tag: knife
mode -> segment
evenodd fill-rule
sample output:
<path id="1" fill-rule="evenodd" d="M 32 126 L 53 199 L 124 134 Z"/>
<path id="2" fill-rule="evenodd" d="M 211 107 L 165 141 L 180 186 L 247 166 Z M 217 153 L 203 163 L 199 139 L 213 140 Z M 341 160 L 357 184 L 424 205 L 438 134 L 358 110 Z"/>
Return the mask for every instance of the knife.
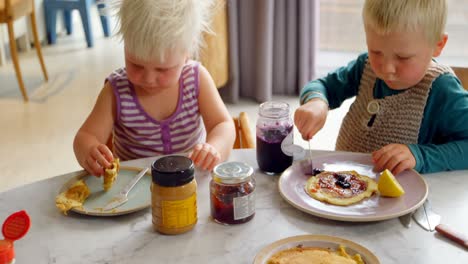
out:
<path id="1" fill-rule="evenodd" d="M 440 215 L 436 214 L 432 209 L 431 203 L 427 199 L 422 206 L 415 211 L 413 215 L 413 219 L 424 229 L 427 231 L 432 231 L 436 230 L 440 234 L 457 243 L 464 247 L 466 249 L 468 249 L 468 237 L 463 235 L 456 231 L 451 229 L 447 226 L 440 223 L 441 219 Z"/>
<path id="2" fill-rule="evenodd" d="M 401 222 L 404 227 L 409 228 L 411 227 L 411 222 L 412 216 L 414 212 L 411 212 L 409 213 L 399 217 L 400 222 Z"/>
<path id="3" fill-rule="evenodd" d="M 104 211 L 108 211 L 113 209 L 122 205 L 128 201 L 128 197 L 127 196 L 130 191 L 136 184 L 145 174 L 149 169 L 150 168 L 145 168 L 137 174 L 123 189 L 106 204 L 103 209 Z"/>
<path id="4" fill-rule="evenodd" d="M 309 152 L 309 157 L 311 165 L 311 168 L 312 174 L 314 173 L 314 169 L 312 155 L 312 151 L 311 147 L 310 140 L 308 140 Z"/>

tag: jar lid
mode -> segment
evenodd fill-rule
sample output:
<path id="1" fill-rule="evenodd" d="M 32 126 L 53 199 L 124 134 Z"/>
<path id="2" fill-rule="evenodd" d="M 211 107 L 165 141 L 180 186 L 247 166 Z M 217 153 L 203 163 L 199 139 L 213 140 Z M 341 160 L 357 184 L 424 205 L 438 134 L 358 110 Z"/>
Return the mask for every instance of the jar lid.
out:
<path id="1" fill-rule="evenodd" d="M 30 218 L 26 211 L 22 210 L 14 213 L 7 218 L 3 224 L 2 229 L 3 236 L 8 240 L 13 241 L 17 240 L 23 237 L 28 231 L 30 227 Z"/>
<path id="2" fill-rule="evenodd" d="M 260 103 L 259 110 L 259 115 L 269 118 L 281 118 L 288 117 L 290 112 L 290 108 L 289 104 L 285 102 L 273 101 L 268 101 L 261 104 Z"/>
<path id="3" fill-rule="evenodd" d="M 221 163 L 214 167 L 213 172 L 213 177 L 212 175 L 214 181 L 229 184 L 241 183 L 246 181 L 250 179 L 253 173 L 253 168 L 246 163 L 240 162 L 225 162 Z"/>
<path id="4" fill-rule="evenodd" d="M 190 182 L 194 179 L 194 174 L 195 170 L 194 165 L 192 160 L 184 156 L 176 155 L 172 155 L 168 156 L 162 157 L 153 162 L 151 167 L 152 171 L 152 176 L 153 182 L 159 185 L 167 187 L 173 187 L 180 186 L 186 184 Z"/>
<path id="5" fill-rule="evenodd" d="M 9 263 L 14 259 L 15 255 L 14 249 L 13 242 L 8 240 L 0 240 L 0 263 Z"/>

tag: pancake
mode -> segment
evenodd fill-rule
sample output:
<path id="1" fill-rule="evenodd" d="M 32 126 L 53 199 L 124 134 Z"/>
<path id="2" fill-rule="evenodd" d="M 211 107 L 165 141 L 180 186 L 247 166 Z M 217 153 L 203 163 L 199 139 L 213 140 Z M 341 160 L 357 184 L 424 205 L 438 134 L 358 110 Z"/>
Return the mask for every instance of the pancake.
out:
<path id="1" fill-rule="evenodd" d="M 69 189 L 61 193 L 56 197 L 55 201 L 57 208 L 61 211 L 66 215 L 69 210 L 73 208 L 82 207 L 83 203 L 89 195 L 90 191 L 84 180 L 79 180 L 72 185 Z"/>
<path id="2" fill-rule="evenodd" d="M 107 169 L 105 169 L 105 172 L 103 176 L 103 187 L 105 191 L 107 191 L 111 188 L 117 177 L 119 171 L 120 165 L 119 160 L 117 157 L 112 163 L 111 168 Z"/>
<path id="3" fill-rule="evenodd" d="M 297 247 L 283 250 L 278 252 L 273 255 L 268 259 L 267 264 L 312 264 L 310 263 L 319 264 L 364 264 L 363 260 L 359 254 L 352 256 L 348 254 L 343 246 L 340 246 L 338 250 L 332 250 L 327 248 L 311 247 L 303 247 L 299 246 Z"/>
<path id="4" fill-rule="evenodd" d="M 336 205 L 344 206 L 356 203 L 373 195 L 378 190 L 377 183 L 369 177 L 359 174 L 355 171 L 342 171 L 338 172 L 324 171 L 312 177 L 306 182 L 305 191 L 313 198 L 320 201 Z"/>

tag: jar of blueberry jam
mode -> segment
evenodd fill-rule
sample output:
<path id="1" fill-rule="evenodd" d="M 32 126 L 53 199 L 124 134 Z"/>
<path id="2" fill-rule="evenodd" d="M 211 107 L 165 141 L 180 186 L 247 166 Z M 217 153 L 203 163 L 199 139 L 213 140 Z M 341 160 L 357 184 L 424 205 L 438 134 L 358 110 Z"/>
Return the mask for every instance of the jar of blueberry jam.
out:
<path id="1" fill-rule="evenodd" d="M 255 214 L 255 189 L 256 185 L 255 180 L 253 177 L 253 168 L 248 164 L 241 162 L 225 162 L 219 164 L 213 169 L 212 178 L 210 185 L 211 215 L 215 222 L 228 225 L 245 223 L 251 220 Z"/>
<path id="2" fill-rule="evenodd" d="M 256 150 L 258 166 L 264 172 L 269 175 L 281 173 L 290 166 L 292 165 L 293 157 L 284 153 L 282 149 L 282 142 L 293 130 L 293 122 L 290 113 L 290 106 L 284 102 L 269 101 L 261 104 L 259 107 L 258 117 L 256 125 Z"/>

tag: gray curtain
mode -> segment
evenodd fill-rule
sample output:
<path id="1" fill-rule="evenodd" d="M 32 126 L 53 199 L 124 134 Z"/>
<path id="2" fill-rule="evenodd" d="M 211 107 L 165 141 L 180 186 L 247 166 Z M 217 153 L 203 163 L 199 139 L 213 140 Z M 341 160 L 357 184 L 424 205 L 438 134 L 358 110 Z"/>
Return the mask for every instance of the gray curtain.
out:
<path id="1" fill-rule="evenodd" d="M 230 60 L 229 67 L 230 75 L 228 84 L 219 90 L 225 102 L 236 103 L 240 97 L 248 97 L 260 102 L 271 100 L 273 94 L 290 95 L 297 95 L 302 87 L 315 76 L 316 68 L 315 60 L 318 48 L 319 18 L 319 0 L 227 0 L 229 27 L 229 52 Z"/>

